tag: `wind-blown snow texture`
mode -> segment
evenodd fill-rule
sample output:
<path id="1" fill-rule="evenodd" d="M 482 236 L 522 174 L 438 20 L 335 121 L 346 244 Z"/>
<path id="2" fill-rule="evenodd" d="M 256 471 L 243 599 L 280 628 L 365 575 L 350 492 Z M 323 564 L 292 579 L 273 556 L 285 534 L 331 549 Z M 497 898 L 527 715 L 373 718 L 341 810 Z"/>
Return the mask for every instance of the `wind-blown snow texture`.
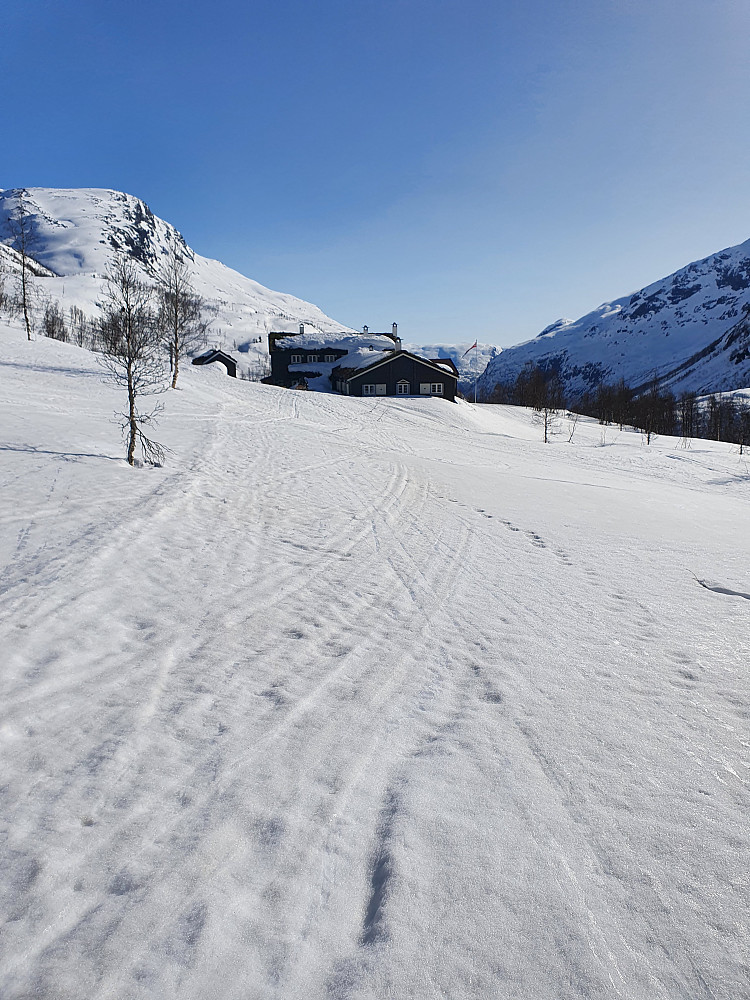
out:
<path id="1" fill-rule="evenodd" d="M 98 315 L 97 301 L 102 297 L 103 275 L 115 253 L 126 253 L 139 265 L 146 280 L 152 280 L 169 244 L 182 248 L 192 270 L 194 288 L 205 300 L 207 317 L 212 320 L 209 336 L 210 344 L 232 351 L 243 349 L 236 357 L 242 367 L 243 355 L 267 356 L 266 334 L 270 330 L 289 331 L 298 329 L 300 323 L 307 323 L 325 333 L 339 333 L 348 329 L 325 315 L 317 306 L 284 293 L 272 291 L 218 262 L 193 253 L 173 226 L 154 215 L 138 197 L 105 189 L 63 189 L 27 188 L 27 206 L 35 238 L 29 253 L 59 277 L 40 279 L 39 285 L 48 296 L 61 302 L 65 312 L 73 304 L 91 315 Z M 0 241 L 9 243 L 12 238 L 7 219 L 17 206 L 18 190 L 0 191 Z"/>
<path id="2" fill-rule="evenodd" d="M 479 383 L 479 392 L 488 397 L 498 383 L 513 382 L 527 361 L 557 371 L 571 396 L 595 389 L 601 381 L 613 383 L 622 378 L 632 387 L 639 387 L 657 377 L 663 386 L 678 392 L 688 390 L 704 393 L 734 389 L 750 385 L 750 241 L 695 262 L 638 292 L 603 305 L 577 321 L 562 320 L 550 326 L 532 341 L 507 349 L 490 362 Z"/>
<path id="3" fill-rule="evenodd" d="M 361 399 L 287 391 L 235 381 L 209 369 L 186 369 L 182 391 L 168 393 L 158 435 L 173 451 L 165 469 L 128 469 L 111 415 L 122 403 L 85 350 L 47 340 L 28 343 L 17 329 L 2 339 L 0 599 L 0 825 L 0 994 L 5 1000 L 93 998 L 530 998 L 738 1000 L 750 996 L 748 923 L 750 636 L 747 514 L 749 465 L 726 445 L 661 439 L 648 449 L 635 434 L 582 423 L 547 447 L 527 411 L 429 400 Z"/>

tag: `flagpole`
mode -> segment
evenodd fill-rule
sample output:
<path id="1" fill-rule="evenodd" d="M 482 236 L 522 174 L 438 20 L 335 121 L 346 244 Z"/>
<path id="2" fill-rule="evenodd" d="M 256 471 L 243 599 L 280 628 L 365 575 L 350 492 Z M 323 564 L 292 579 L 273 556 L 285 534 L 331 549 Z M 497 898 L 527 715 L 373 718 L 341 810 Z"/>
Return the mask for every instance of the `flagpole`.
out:
<path id="1" fill-rule="evenodd" d="M 478 346 L 478 337 L 473 346 L 472 344 L 462 355 L 461 358 L 465 358 L 468 353 L 473 349 L 475 352 L 474 366 L 475 370 L 474 391 L 474 402 L 476 405 L 477 399 L 477 390 Z"/>

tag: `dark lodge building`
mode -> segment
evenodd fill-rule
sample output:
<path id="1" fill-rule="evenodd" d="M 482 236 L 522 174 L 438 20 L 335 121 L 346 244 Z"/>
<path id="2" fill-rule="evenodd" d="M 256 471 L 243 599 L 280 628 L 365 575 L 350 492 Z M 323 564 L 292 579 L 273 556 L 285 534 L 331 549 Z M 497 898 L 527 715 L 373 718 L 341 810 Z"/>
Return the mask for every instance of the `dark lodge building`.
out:
<path id="1" fill-rule="evenodd" d="M 453 362 L 448 359 L 427 360 L 405 351 L 396 350 L 366 366 L 357 368 L 334 367 L 331 376 L 332 386 L 336 392 L 356 396 L 438 396 L 454 402 L 457 390 L 458 373 Z"/>
<path id="2" fill-rule="evenodd" d="M 347 348 L 329 347 L 320 347 L 310 348 L 285 344 L 284 338 L 296 336 L 293 334 L 272 332 L 268 334 L 271 375 L 266 381 L 271 384 L 280 386 L 291 387 L 303 382 L 308 378 L 316 377 L 322 374 L 320 364 L 330 365 L 348 353 Z M 289 371 L 289 365 L 305 367 Z"/>
<path id="3" fill-rule="evenodd" d="M 296 334 L 272 331 L 268 336 L 271 374 L 265 382 L 278 386 L 307 388 L 307 380 L 329 373 L 331 388 L 338 393 L 357 396 L 437 396 L 453 401 L 457 393 L 458 371 L 450 359 L 425 359 L 402 350 L 395 322 L 391 334 L 371 334 L 365 325 L 362 334 L 344 338 L 353 346 L 344 346 L 341 342 L 330 345 L 321 342 L 305 345 L 295 341 Z M 359 336 L 363 339 L 362 347 L 355 350 L 356 366 L 335 364 L 351 353 Z M 365 343 L 368 337 L 379 340 L 379 346 Z M 383 347 L 390 340 L 394 347 Z M 304 333 L 304 325 L 300 326 L 300 334 Z M 367 355 L 368 347 L 372 358 Z"/>

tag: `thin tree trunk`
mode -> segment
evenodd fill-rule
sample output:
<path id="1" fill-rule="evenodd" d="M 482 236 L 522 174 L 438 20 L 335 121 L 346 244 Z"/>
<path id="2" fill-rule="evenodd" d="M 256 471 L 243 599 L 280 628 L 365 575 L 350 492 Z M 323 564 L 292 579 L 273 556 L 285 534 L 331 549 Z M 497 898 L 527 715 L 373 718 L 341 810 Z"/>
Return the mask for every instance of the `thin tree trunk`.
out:
<path id="1" fill-rule="evenodd" d="M 27 284 L 27 279 L 26 274 L 27 270 L 25 253 L 22 257 L 21 283 L 22 291 L 22 300 L 24 320 L 27 334 L 27 339 L 31 341 L 31 330 L 30 321 L 28 313 Z"/>
<path id="2" fill-rule="evenodd" d="M 178 332 L 175 330 L 175 337 L 173 346 L 174 358 L 174 363 L 173 376 L 171 386 L 172 390 L 176 388 L 178 378 L 179 360 L 179 339 Z"/>
<path id="3" fill-rule="evenodd" d="M 127 460 L 129 465 L 134 466 L 134 459 L 137 439 L 136 399 L 133 385 L 132 374 L 129 365 L 128 370 L 128 390 L 129 412 L 129 436 Z"/>

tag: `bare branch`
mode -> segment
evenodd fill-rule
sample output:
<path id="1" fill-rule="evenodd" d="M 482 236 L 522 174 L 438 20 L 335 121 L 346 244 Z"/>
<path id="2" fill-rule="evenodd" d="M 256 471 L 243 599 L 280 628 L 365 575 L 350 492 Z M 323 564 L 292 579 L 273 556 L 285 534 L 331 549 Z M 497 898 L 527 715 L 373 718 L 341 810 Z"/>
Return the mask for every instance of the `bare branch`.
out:
<path id="1" fill-rule="evenodd" d="M 21 259 L 21 268 L 19 278 L 19 296 L 28 340 L 32 339 L 31 301 L 33 293 L 32 271 L 30 267 L 29 254 L 35 242 L 35 238 L 31 216 L 28 209 L 27 200 L 27 193 L 25 189 L 21 189 L 18 194 L 15 208 L 10 215 L 8 222 L 12 238 L 12 246 L 19 252 Z"/>
<path id="2" fill-rule="evenodd" d="M 208 324 L 202 317 L 203 301 L 195 292 L 192 286 L 192 271 L 177 242 L 170 242 L 167 253 L 157 274 L 158 301 L 157 323 L 160 335 L 167 349 L 172 371 L 171 387 L 176 389 L 178 377 L 180 360 L 205 344 Z"/>
<path id="3" fill-rule="evenodd" d="M 119 258 L 109 267 L 100 330 L 103 352 L 100 362 L 105 381 L 126 389 L 128 398 L 127 412 L 123 416 L 123 431 L 127 441 L 127 460 L 130 465 L 135 465 L 135 451 L 139 444 L 145 463 L 160 464 L 164 461 L 164 449 L 143 432 L 143 427 L 152 424 L 161 408 L 157 406 L 145 413 L 139 406 L 140 397 L 158 394 L 166 389 L 166 373 L 159 348 L 158 332 L 152 307 L 152 289 L 140 280 L 133 262 L 126 258 Z"/>

